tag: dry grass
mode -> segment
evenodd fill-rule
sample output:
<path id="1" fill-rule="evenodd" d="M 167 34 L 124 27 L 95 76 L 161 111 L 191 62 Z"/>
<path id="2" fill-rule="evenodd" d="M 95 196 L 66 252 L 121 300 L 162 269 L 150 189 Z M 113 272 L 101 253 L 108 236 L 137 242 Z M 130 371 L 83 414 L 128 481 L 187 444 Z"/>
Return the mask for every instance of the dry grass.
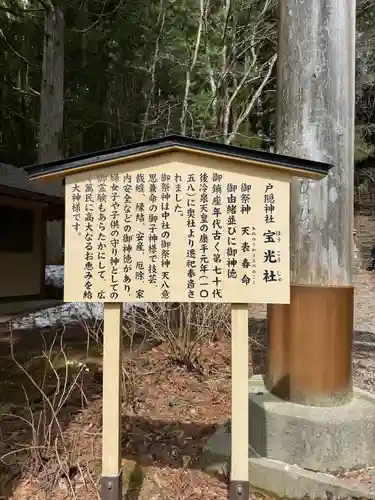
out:
<path id="1" fill-rule="evenodd" d="M 124 323 L 123 403 L 122 412 L 122 450 L 124 478 L 124 500 L 192 500 L 196 499 L 221 500 L 227 498 L 227 477 L 213 477 L 200 470 L 199 461 L 202 449 L 216 427 L 230 417 L 230 362 L 229 309 L 224 306 L 204 306 L 171 310 L 164 306 L 133 312 Z M 2 332 L 0 346 L 0 494 L 7 499 L 47 498 L 88 500 L 98 498 L 101 458 L 102 322 L 83 322 L 58 333 L 51 331 Z M 355 382 L 362 387 L 373 391 L 375 376 L 373 302 L 375 295 L 375 274 L 362 272 L 358 278 L 354 354 Z M 249 353 L 254 373 L 264 372 L 265 342 L 265 308 L 252 307 L 250 313 L 253 318 L 250 323 L 251 341 Z M 350 473 L 365 483 L 371 481 L 373 469 Z M 263 496 L 254 492 L 254 499 Z"/>
<path id="2" fill-rule="evenodd" d="M 225 306 L 199 306 L 174 310 L 158 307 L 133 312 L 124 323 L 123 403 L 122 412 L 122 447 L 125 499 L 182 499 L 227 499 L 227 477 L 214 478 L 199 470 L 199 459 L 202 448 L 217 426 L 230 417 L 230 365 L 229 308 Z M 0 493 L 7 499 L 45 498 L 53 496 L 56 500 L 64 498 L 89 499 L 98 498 L 101 456 L 101 399 L 102 383 L 101 360 L 102 323 L 94 320 L 57 333 L 52 331 L 4 332 L 0 346 L 0 369 L 4 377 L 0 381 L 0 398 L 1 404 Z M 254 321 L 251 325 L 253 333 L 251 355 L 262 363 L 262 347 L 258 337 L 259 325 Z"/>

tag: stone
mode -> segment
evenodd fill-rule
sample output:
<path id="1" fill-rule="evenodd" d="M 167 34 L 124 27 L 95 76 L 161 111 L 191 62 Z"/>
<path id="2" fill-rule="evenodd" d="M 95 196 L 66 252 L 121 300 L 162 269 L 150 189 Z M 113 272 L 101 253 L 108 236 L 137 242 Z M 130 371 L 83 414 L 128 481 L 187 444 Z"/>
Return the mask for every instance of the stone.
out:
<path id="1" fill-rule="evenodd" d="M 338 479 L 333 473 L 375 464 L 375 397 L 368 392 L 354 388 L 352 401 L 341 406 L 329 407 L 314 407 L 283 401 L 269 393 L 265 387 L 262 376 L 252 376 L 249 382 L 249 476 L 251 485 L 280 497 L 301 498 L 306 495 L 324 498 L 334 497 L 375 498 L 375 490 L 356 481 Z M 225 422 L 208 441 L 202 457 L 202 465 L 207 471 L 221 474 L 228 473 L 228 465 L 230 457 L 230 425 Z"/>
<path id="2" fill-rule="evenodd" d="M 375 463 L 375 397 L 368 392 L 354 388 L 352 401 L 342 405 L 331 407 L 315 407 L 283 401 L 269 393 L 266 389 L 261 376 L 253 376 L 249 382 L 250 442 L 250 456 L 270 458 L 291 464 L 296 464 L 300 467 L 321 472 L 335 472 L 344 469 L 360 468 Z"/>

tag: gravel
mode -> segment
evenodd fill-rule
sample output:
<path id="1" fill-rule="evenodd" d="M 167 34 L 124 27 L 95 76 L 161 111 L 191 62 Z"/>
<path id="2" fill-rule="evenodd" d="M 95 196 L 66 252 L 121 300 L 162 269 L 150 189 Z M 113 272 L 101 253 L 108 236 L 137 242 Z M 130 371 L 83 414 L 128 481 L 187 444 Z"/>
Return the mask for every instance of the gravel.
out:
<path id="1" fill-rule="evenodd" d="M 355 385 L 370 392 L 375 393 L 375 379 L 374 375 L 375 371 L 375 273 L 361 270 L 357 276 L 355 286 L 356 286 L 355 301 L 355 327 L 353 347 L 353 372 Z"/>

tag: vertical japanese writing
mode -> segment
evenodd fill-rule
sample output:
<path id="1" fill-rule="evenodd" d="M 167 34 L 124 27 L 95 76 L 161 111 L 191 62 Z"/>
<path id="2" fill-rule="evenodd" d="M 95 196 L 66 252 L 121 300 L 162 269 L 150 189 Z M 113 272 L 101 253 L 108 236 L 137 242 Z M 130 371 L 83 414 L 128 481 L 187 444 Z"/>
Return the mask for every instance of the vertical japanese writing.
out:
<path id="1" fill-rule="evenodd" d="M 223 275 L 221 252 L 221 247 L 223 226 L 222 197 L 222 187 L 221 183 L 223 175 L 214 172 L 212 176 L 212 214 L 213 218 L 212 223 L 212 235 L 214 251 L 213 256 L 213 260 L 214 264 L 213 269 L 213 284 L 212 297 L 215 299 L 222 299 L 222 273 Z"/>
<path id="2" fill-rule="evenodd" d="M 242 225 L 241 230 L 241 251 L 243 255 L 241 262 L 241 281 L 244 285 L 248 286 L 249 284 L 254 283 L 253 276 L 250 272 L 252 264 L 250 260 L 251 258 L 252 244 L 251 246 L 252 229 L 250 225 Z M 241 214 L 248 215 L 251 209 L 251 191 L 252 187 L 250 183 L 241 182 L 241 191 L 240 195 L 241 209 L 240 208 Z"/>
<path id="3" fill-rule="evenodd" d="M 186 257 L 187 279 L 188 299 L 194 299 L 195 295 L 196 282 L 195 278 L 196 270 L 196 250 L 195 246 L 196 238 L 196 208 L 195 204 L 196 202 L 195 198 L 196 190 L 195 184 L 196 180 L 194 174 L 188 174 L 186 193 L 187 203 L 187 227 L 188 233 Z"/>
<path id="4" fill-rule="evenodd" d="M 119 174 L 112 174 L 110 177 L 111 184 L 110 195 L 111 200 L 110 221 L 110 249 L 111 251 L 109 260 L 111 277 L 110 278 L 110 300 L 116 300 L 119 296 L 119 266 L 120 260 L 118 256 L 119 252 L 120 236 L 120 229 L 119 218 L 120 214 L 119 210 L 120 206 L 119 201 L 120 195 Z"/>
<path id="5" fill-rule="evenodd" d="M 227 245 L 227 276 L 229 279 L 233 279 L 237 278 L 237 266 L 238 262 L 237 257 L 238 251 L 236 238 L 237 230 L 237 220 L 236 216 L 237 212 L 237 198 L 236 194 L 237 190 L 237 185 L 228 182 L 227 187 L 227 228 L 228 232 Z"/>
<path id="6" fill-rule="evenodd" d="M 182 176 L 178 174 L 175 174 L 175 198 L 174 213 L 179 213 L 182 217 L 183 215 L 182 202 Z"/>
<path id="7" fill-rule="evenodd" d="M 171 241 L 170 209 L 171 187 L 171 175 L 163 173 L 161 176 L 161 299 L 166 300 L 170 299 L 170 273 L 169 268 L 171 263 L 170 259 Z"/>
<path id="8" fill-rule="evenodd" d="M 107 262 L 107 255 L 106 251 L 107 247 L 107 236 L 106 232 L 107 228 L 107 215 L 106 206 L 108 197 L 107 190 L 107 176 L 99 176 L 97 180 L 97 185 L 98 185 L 96 198 L 98 209 L 98 225 L 97 248 L 98 275 L 100 286 L 97 295 L 97 300 L 106 300 L 105 289 Z"/>
<path id="9" fill-rule="evenodd" d="M 130 295 L 131 291 L 131 279 L 130 274 L 132 270 L 133 233 L 132 228 L 132 177 L 130 173 L 126 173 L 123 177 L 124 213 L 123 211 L 124 223 L 124 231 L 122 236 L 123 254 L 123 269 L 124 273 L 123 280 L 123 290 Z"/>
<path id="10" fill-rule="evenodd" d="M 81 207 L 81 197 L 80 186 L 76 183 L 75 183 L 72 188 L 72 218 L 74 222 L 73 224 L 73 228 L 76 233 L 78 233 L 80 227 Z"/>
<path id="11" fill-rule="evenodd" d="M 247 286 L 252 282 L 252 276 L 249 276 L 249 272 L 251 264 L 249 258 L 251 248 L 250 243 L 251 232 L 250 226 L 241 226 L 241 250 L 244 255 L 241 261 L 241 270 L 242 268 L 241 282 Z"/>
<path id="12" fill-rule="evenodd" d="M 199 275 L 200 298 L 204 299 L 209 296 L 209 280 L 208 276 L 209 272 L 208 243 L 208 233 L 209 229 L 208 216 L 208 173 L 200 173 L 200 180 L 199 188 L 200 196 L 200 221 L 199 232 L 200 230 L 199 245 L 200 256 Z"/>
<path id="13" fill-rule="evenodd" d="M 156 191 L 157 191 L 157 178 L 156 174 L 149 174 L 148 183 L 148 203 L 149 201 L 148 208 L 149 211 L 148 216 L 148 256 L 149 260 L 148 279 L 149 284 L 153 285 L 157 285 L 157 265 L 156 267 L 158 240 L 157 230 L 158 222 L 158 211 Z"/>
<path id="14" fill-rule="evenodd" d="M 251 249 L 252 261 L 251 265 L 252 271 L 252 276 L 253 284 L 256 284 L 257 282 L 256 278 L 257 274 L 257 234 L 256 227 L 252 225 L 251 238 L 252 247 Z"/>
<path id="15" fill-rule="evenodd" d="M 264 199 L 264 203 L 265 223 L 268 224 L 275 223 L 275 219 L 274 215 L 275 209 L 275 204 L 274 191 L 273 193 L 274 186 L 270 183 L 269 182 L 266 186 L 265 190 Z"/>
<path id="16" fill-rule="evenodd" d="M 251 206 L 251 193 L 252 185 L 248 183 L 242 182 L 241 185 L 241 193 L 240 197 L 241 207 L 241 214 L 246 214 L 247 216 L 250 212 L 252 207 Z"/>
<path id="17" fill-rule="evenodd" d="M 94 220 L 94 210 L 93 187 L 91 180 L 85 184 L 85 193 L 84 197 L 85 205 L 85 253 L 84 276 L 84 284 L 83 299 L 93 299 L 93 273 L 94 269 L 93 262 L 94 258 L 93 243 L 94 230 L 93 226 Z"/>
<path id="18" fill-rule="evenodd" d="M 263 274 L 263 279 L 266 283 L 282 281 L 281 273 L 280 272 L 275 265 L 280 261 L 280 253 L 276 246 L 276 237 L 280 242 L 280 232 L 275 230 L 267 230 L 264 234 L 264 242 L 266 245 L 264 252 L 264 264 L 265 266 Z M 264 205 L 265 221 L 266 225 L 272 224 L 273 228 L 276 222 L 275 217 L 276 199 L 275 201 L 274 187 L 272 183 L 267 183 L 264 193 Z"/>
<path id="19" fill-rule="evenodd" d="M 129 301 L 144 302 L 260 302 L 280 303 L 287 298 L 289 279 L 289 254 L 288 183 L 282 179 L 269 179 L 231 170 L 222 169 L 220 164 L 207 168 L 168 162 L 155 168 L 143 167 L 136 171 L 118 167 L 97 171 L 93 179 L 92 174 L 73 176 L 69 187 L 66 234 L 71 246 L 70 254 L 66 261 L 67 271 L 71 277 L 66 286 L 66 299 L 73 300 L 112 302 Z"/>
<path id="20" fill-rule="evenodd" d="M 135 192 L 137 197 L 137 201 L 135 207 L 135 220 L 136 224 L 141 225 L 141 229 L 138 229 L 135 236 L 135 248 L 136 252 L 135 259 L 135 274 L 136 290 L 135 294 L 137 299 L 144 299 L 145 267 L 144 261 L 145 243 L 145 234 L 144 230 L 145 216 L 145 205 L 144 201 L 141 201 L 141 195 L 145 195 L 145 175 L 141 173 L 136 174 Z"/>

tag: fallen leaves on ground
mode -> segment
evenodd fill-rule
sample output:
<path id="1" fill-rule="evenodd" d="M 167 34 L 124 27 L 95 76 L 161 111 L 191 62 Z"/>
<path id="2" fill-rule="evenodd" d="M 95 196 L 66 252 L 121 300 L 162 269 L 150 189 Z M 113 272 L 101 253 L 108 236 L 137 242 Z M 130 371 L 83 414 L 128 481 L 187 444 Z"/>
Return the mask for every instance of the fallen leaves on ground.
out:
<path id="1" fill-rule="evenodd" d="M 230 339 L 225 337 L 209 345 L 201 357 L 202 370 L 189 372 L 185 367 L 176 365 L 170 358 L 165 344 L 146 351 L 138 350 L 126 356 L 126 370 L 136 382 L 136 393 L 131 404 L 124 404 L 122 410 L 122 463 L 124 482 L 124 498 L 128 500 L 193 500 L 197 499 L 222 500 L 227 499 L 227 477 L 214 477 L 199 469 L 199 458 L 203 447 L 216 428 L 230 417 L 231 403 L 230 360 L 231 352 Z M 29 497 L 35 499 L 50 498 L 51 478 L 54 478 L 53 499 L 60 500 L 73 497 L 83 500 L 97 498 L 101 471 L 101 426 L 102 404 L 100 397 L 94 397 L 87 407 L 76 413 L 64 431 L 65 444 L 76 457 L 70 459 L 74 465 L 69 473 L 62 474 L 62 465 L 52 456 L 39 474 L 26 473 L 14 489 L 12 499 L 25 499 Z M 92 379 L 92 395 L 100 390 L 97 373 Z"/>

